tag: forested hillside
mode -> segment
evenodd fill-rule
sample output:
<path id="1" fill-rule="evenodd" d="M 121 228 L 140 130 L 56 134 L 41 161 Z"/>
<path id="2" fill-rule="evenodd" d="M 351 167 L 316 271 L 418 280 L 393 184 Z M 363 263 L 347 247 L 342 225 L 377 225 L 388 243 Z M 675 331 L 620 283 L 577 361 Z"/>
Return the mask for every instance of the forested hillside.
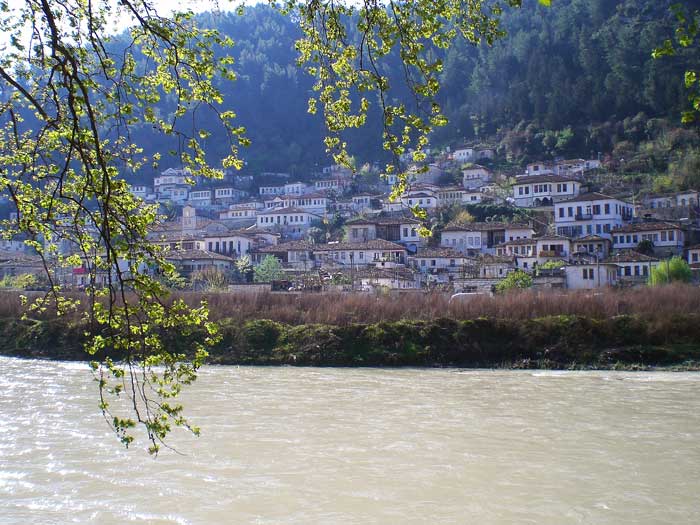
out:
<path id="1" fill-rule="evenodd" d="M 526 0 L 522 9 L 505 12 L 504 27 L 509 35 L 492 47 L 482 46 L 476 48 L 462 41 L 446 53 L 441 98 L 450 123 L 434 135 L 434 146 L 453 145 L 463 141 L 482 140 L 498 143 L 502 153 L 516 162 L 549 155 L 586 155 L 611 152 L 620 141 L 639 141 L 650 138 L 645 128 L 649 119 L 656 119 L 656 126 L 678 123 L 687 102 L 683 85 L 683 70 L 700 61 L 699 54 L 691 50 L 681 56 L 653 61 L 650 51 L 671 35 L 674 25 L 667 0 L 555 0 L 549 9 L 532 0 Z M 202 15 L 202 25 L 216 28 L 236 41 L 232 53 L 238 78 L 225 103 L 235 112 L 253 144 L 241 153 L 251 174 L 263 171 L 286 171 L 302 177 L 318 166 L 328 163 L 322 140 L 324 133 L 320 117 L 306 113 L 312 80 L 296 66 L 294 43 L 300 32 L 293 21 L 265 7 L 249 7 L 243 16 L 232 14 Z M 360 161 L 375 160 L 382 154 L 379 118 L 373 118 L 367 128 L 352 135 L 353 151 Z M 214 158 L 226 148 L 221 136 L 208 138 L 208 149 Z M 164 153 L 174 146 L 153 140 L 140 141 Z M 162 168 L 175 162 L 164 154 Z M 629 127 L 639 130 L 638 136 L 629 137 Z M 136 130 L 145 139 L 150 131 Z M 630 124 L 635 117 L 638 121 L 636 127 Z"/>

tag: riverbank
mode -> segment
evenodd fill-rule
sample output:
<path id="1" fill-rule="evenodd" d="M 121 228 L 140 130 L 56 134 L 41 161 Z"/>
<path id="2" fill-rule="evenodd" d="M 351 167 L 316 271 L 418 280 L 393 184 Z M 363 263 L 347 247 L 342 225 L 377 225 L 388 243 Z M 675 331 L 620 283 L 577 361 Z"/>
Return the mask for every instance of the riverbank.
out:
<path id="1" fill-rule="evenodd" d="M 597 319 L 578 316 L 551 316 L 526 320 L 482 318 L 469 320 L 437 319 L 426 321 L 400 321 L 342 325 L 291 325 L 269 320 L 253 320 L 245 322 L 229 318 L 220 320 L 222 339 L 210 352 L 209 363 L 227 365 L 360 366 L 576 369 L 635 369 L 660 368 L 684 370 L 700 370 L 700 314 L 682 314 L 654 320 L 628 315 Z M 0 319 L 0 354 L 18 357 L 69 360 L 95 359 L 83 351 L 84 329 L 78 323 L 60 320 L 22 320 Z M 179 342 L 171 341 L 176 350 Z"/>

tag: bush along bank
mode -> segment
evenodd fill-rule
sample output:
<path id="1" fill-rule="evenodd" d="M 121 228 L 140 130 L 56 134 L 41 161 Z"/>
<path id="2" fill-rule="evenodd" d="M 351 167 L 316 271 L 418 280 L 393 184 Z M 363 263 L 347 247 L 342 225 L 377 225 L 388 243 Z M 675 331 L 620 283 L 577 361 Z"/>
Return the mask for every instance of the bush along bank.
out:
<path id="1" fill-rule="evenodd" d="M 593 319 L 575 316 L 555 316 L 529 320 L 507 320 L 497 319 L 406 321 L 341 326 L 329 325 L 289 325 L 267 320 L 248 321 L 242 324 L 233 319 L 220 321 L 222 340 L 210 351 L 209 364 L 324 366 L 439 366 L 501 368 L 539 368 L 568 369 L 572 368 L 627 369 L 659 367 L 700 370 L 700 315 L 688 314 L 649 320 L 633 316 L 620 316 L 603 319 Z M 60 321 L 23 321 L 0 319 L 0 354 L 13 356 L 71 360 L 95 359 L 82 351 L 83 329 L 78 325 Z M 180 342 L 173 340 L 169 343 L 178 347 Z"/>

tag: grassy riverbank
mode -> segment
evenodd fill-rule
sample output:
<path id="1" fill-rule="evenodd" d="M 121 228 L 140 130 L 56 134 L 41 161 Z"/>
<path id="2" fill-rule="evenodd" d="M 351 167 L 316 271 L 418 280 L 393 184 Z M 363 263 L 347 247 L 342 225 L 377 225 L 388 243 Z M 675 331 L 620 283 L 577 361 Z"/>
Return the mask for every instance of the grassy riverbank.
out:
<path id="1" fill-rule="evenodd" d="M 599 319 L 579 316 L 550 316 L 533 319 L 505 319 L 483 318 L 464 320 L 441 318 L 429 320 L 347 324 L 343 325 L 314 324 L 292 325 L 270 320 L 250 320 L 242 323 L 237 319 L 221 319 L 222 340 L 210 353 L 210 364 L 229 364 L 320 366 L 455 366 L 460 367 L 569 369 L 574 368 L 631 369 L 658 367 L 700 370 L 700 314 L 690 313 L 649 319 L 638 315 L 622 315 Z M 92 359 L 82 351 L 83 330 L 78 322 L 51 320 L 20 321 L 0 318 L 0 354 L 21 357 L 79 360 Z"/>

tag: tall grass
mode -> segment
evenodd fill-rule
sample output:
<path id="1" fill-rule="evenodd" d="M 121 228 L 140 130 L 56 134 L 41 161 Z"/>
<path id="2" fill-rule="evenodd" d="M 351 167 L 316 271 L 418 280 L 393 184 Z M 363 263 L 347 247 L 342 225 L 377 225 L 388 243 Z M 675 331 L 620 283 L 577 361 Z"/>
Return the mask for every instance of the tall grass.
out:
<path id="1" fill-rule="evenodd" d="M 267 319 L 290 324 L 325 324 L 342 325 L 403 320 L 430 320 L 438 318 L 469 319 L 484 317 L 503 319 L 528 319 L 558 315 L 575 315 L 601 319 L 623 314 L 633 314 L 649 320 L 660 320 L 687 313 L 700 313 L 700 287 L 680 284 L 652 287 L 642 287 L 625 290 L 585 291 L 522 291 L 492 297 L 476 295 L 449 302 L 450 294 L 413 292 L 391 293 L 386 295 L 337 293 L 297 294 L 259 293 L 176 293 L 175 297 L 183 298 L 188 304 L 195 305 L 204 299 L 208 302 L 213 320 L 231 318 L 240 320 Z M 18 292 L 0 291 L 0 317 L 18 317 L 22 311 Z"/>

